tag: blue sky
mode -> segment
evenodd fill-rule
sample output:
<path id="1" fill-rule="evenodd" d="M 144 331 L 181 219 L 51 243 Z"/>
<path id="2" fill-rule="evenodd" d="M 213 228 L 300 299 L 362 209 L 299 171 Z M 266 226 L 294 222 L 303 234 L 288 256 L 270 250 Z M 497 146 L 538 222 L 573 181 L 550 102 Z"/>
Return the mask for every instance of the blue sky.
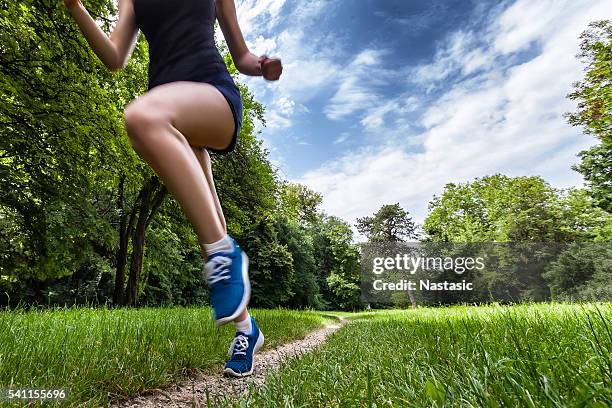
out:
<path id="1" fill-rule="evenodd" d="M 398 202 L 420 222 L 427 216 L 427 203 L 450 182 L 462 182 L 498 172 L 512 176 L 541 175 L 555 187 L 580 186 L 583 179 L 570 169 L 578 152 L 595 142 L 567 124 L 562 114 L 576 107 L 565 98 L 575 80 L 580 79 L 583 67 L 576 58 L 579 35 L 590 21 L 612 17 L 612 2 L 579 0 L 453 1 L 373 0 L 236 0 L 239 21 L 251 52 L 276 56 L 283 60 L 284 72 L 280 82 L 269 82 L 257 77 L 238 76 L 267 108 L 267 127 L 259 127 L 272 161 L 284 178 L 305 184 L 324 195 L 323 210 L 353 223 L 357 217 L 371 214 L 384 204 Z"/>

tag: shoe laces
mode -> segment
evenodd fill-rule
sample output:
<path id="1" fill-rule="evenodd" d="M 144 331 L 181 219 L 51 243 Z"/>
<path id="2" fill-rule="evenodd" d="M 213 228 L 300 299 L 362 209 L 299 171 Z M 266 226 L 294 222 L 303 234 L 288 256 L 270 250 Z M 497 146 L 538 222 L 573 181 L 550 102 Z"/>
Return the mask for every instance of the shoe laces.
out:
<path id="1" fill-rule="evenodd" d="M 247 337 L 242 334 L 237 334 L 234 338 L 232 342 L 228 351 L 232 357 L 241 356 L 246 356 L 247 351 L 249 346 L 249 342 Z"/>
<path id="2" fill-rule="evenodd" d="M 224 280 L 230 279 L 229 268 L 233 260 L 227 256 L 217 256 L 208 261 L 205 265 L 206 276 L 210 286 L 211 285 Z"/>

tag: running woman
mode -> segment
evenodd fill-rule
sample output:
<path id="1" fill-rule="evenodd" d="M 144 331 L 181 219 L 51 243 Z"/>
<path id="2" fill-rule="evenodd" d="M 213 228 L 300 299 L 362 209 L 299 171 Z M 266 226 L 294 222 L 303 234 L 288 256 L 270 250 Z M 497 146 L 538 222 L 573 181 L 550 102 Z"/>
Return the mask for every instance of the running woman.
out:
<path id="1" fill-rule="evenodd" d="M 127 64 L 141 30 L 149 44 L 148 91 L 127 106 L 124 113 L 125 123 L 130 143 L 138 155 L 149 164 L 179 203 L 197 233 L 203 256 L 206 260 L 204 272 L 208 281 L 215 320 L 219 326 L 234 321 L 237 331 L 230 347 L 231 357 L 223 368 L 227 375 L 243 377 L 253 372 L 253 355 L 263 346 L 264 336 L 247 310 L 251 291 L 248 273 L 248 257 L 227 233 L 226 224 L 215 188 L 208 150 L 225 155 L 233 150 L 242 125 L 243 106 L 241 96 L 214 42 L 214 23 L 217 18 L 236 67 L 242 74 L 262 77 L 271 81 L 278 80 L 282 72 L 281 59 L 255 55 L 249 51 L 238 24 L 234 0 L 119 0 L 119 17 L 113 31 L 109 36 L 99 27 L 79 0 L 63 0 L 96 55 L 112 71 L 120 70 Z"/>

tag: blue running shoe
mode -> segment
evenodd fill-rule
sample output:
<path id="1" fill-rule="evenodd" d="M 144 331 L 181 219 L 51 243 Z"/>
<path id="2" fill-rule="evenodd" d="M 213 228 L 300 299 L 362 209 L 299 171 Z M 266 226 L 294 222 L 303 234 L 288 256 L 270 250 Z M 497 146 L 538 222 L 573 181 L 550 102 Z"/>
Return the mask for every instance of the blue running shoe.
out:
<path id="1" fill-rule="evenodd" d="M 224 374 L 236 377 L 243 377 L 251 375 L 254 367 L 253 360 L 254 356 L 264 344 L 264 335 L 259 329 L 253 317 L 251 317 L 252 328 L 252 332 L 249 336 L 242 332 L 237 332 L 230 346 L 229 352 L 231 357 L 224 367 Z"/>
<path id="2" fill-rule="evenodd" d="M 211 255 L 208 260 L 205 266 L 204 271 L 210 287 L 210 297 L 214 312 L 214 318 L 217 325 L 222 325 L 234 320 L 239 315 L 244 311 L 250 299 L 251 288 L 248 273 L 248 268 L 249 260 L 247 256 L 238 245 L 232 237 L 231 239 L 234 249 L 232 252 L 219 252 Z"/>

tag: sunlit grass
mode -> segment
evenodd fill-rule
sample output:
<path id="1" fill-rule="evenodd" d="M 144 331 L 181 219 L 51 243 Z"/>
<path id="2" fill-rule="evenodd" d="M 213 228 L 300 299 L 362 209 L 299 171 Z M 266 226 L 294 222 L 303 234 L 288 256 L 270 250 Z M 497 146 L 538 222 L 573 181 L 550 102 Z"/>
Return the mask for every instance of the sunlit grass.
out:
<path id="1" fill-rule="evenodd" d="M 0 311 L 0 388 L 68 388 L 70 398 L 64 405 L 78 405 L 99 406 L 120 395 L 132 395 L 144 389 L 163 387 L 176 380 L 189 369 L 213 370 L 225 361 L 228 346 L 234 333 L 233 325 L 229 324 L 219 329 L 214 325 L 209 308 L 177 308 L 97 309 L 74 308 L 34 311 Z M 321 325 L 322 317 L 313 312 L 298 312 L 278 309 L 252 311 L 266 336 L 266 347 L 271 347 L 303 335 Z"/>
<path id="2" fill-rule="evenodd" d="M 334 334 L 322 348 L 299 359 L 291 361 L 270 377 L 265 388 L 251 393 L 247 406 L 268 407 L 397 407 L 612 407 L 612 309 L 610 304 L 584 305 L 540 304 L 512 306 L 428 308 L 415 310 L 361 313 L 347 326 Z M 233 401 L 227 404 L 233 406 L 241 403 Z M 246 399 L 240 402 L 246 407 Z"/>

